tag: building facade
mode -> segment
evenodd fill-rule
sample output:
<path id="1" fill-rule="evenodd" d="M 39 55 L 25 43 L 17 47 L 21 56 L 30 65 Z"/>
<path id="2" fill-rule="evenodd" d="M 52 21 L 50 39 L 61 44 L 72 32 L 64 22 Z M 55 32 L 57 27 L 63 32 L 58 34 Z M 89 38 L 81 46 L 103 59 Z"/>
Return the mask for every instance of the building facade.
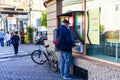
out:
<path id="1" fill-rule="evenodd" d="M 27 15 L 29 11 L 28 1 L 26 0 L 9 0 L 11 1 L 5 0 L 0 0 L 0 17 L 1 19 L 0 24 L 0 28 L 3 29 L 5 30 L 3 31 L 8 31 L 12 32 L 14 30 L 18 30 L 19 31 L 23 29 L 23 24 L 27 24 L 28 19 Z"/>
<path id="2" fill-rule="evenodd" d="M 34 27 L 36 28 L 41 27 L 40 20 L 42 19 L 40 19 L 42 15 L 42 12 L 45 11 L 46 11 L 46 9 L 43 4 L 43 0 L 31 0 L 32 2 L 31 3 L 31 7 L 30 5 L 31 9 L 30 18 L 31 18 L 29 23 Z"/>
<path id="3" fill-rule="evenodd" d="M 20 32 L 24 32 L 27 27 L 27 26 L 32 25 L 34 27 L 40 27 L 40 19 L 42 11 L 46 10 L 45 9 L 45 7 L 43 5 L 43 0 L 9 0 L 11 1 L 5 0 L 0 0 L 0 27 L 2 30 L 3 28 L 5 32 L 8 31 L 13 32 L 11 31 L 18 30 Z"/>
<path id="4" fill-rule="evenodd" d="M 120 23 L 119 16 L 120 18 L 119 12 L 120 14 L 120 1 L 116 0 L 44 0 L 44 4 L 46 5 L 47 9 L 47 13 L 48 33 L 48 43 L 51 44 L 51 47 L 53 50 L 54 46 L 52 42 L 53 40 L 53 31 L 54 29 L 57 25 L 57 15 L 64 14 L 68 12 L 75 11 L 84 11 L 86 15 L 76 15 L 78 19 L 76 25 L 80 26 L 85 29 L 82 29 L 83 33 L 85 33 L 83 35 L 85 38 L 85 44 L 82 45 L 82 49 L 81 47 L 81 42 L 79 42 L 80 44 L 78 44 L 77 48 L 74 48 L 73 51 L 73 73 L 76 75 L 81 77 L 85 80 L 119 80 L 120 78 L 120 69 L 119 71 L 120 64 L 119 59 L 120 61 L 120 53 L 119 48 L 120 44 L 120 27 L 119 29 L 120 24 L 118 23 Z M 69 19 L 72 25 L 72 20 L 70 17 Z M 85 16 L 85 19 L 81 18 L 84 16 Z M 59 58 L 59 54 L 57 54 L 58 56 Z M 80 31 L 82 31 L 81 30 L 77 30 Z M 83 49 L 82 51 L 80 50 Z"/>

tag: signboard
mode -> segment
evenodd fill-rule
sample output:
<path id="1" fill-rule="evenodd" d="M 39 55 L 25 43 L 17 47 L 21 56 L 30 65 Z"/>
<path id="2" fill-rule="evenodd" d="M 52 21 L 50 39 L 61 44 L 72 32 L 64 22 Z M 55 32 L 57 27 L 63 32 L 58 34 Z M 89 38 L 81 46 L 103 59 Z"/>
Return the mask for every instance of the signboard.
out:
<path id="1" fill-rule="evenodd" d="M 8 25 L 8 29 L 9 31 L 13 31 L 18 27 L 14 26 L 16 25 L 16 18 L 14 17 L 7 17 Z"/>
<path id="2" fill-rule="evenodd" d="M 91 10 L 88 11 L 88 27 L 86 29 L 87 34 L 86 32 L 87 36 L 86 34 L 86 43 L 91 44 L 99 44 L 100 42 L 100 36 L 99 23 L 100 18 L 98 17 L 100 16 L 99 12 L 99 8 Z"/>

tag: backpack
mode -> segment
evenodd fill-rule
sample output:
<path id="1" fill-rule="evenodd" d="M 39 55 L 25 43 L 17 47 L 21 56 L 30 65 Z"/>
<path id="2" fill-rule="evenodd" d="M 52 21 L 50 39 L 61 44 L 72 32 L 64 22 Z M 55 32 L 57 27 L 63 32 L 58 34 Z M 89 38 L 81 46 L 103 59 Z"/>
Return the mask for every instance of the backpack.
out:
<path id="1" fill-rule="evenodd" d="M 60 45 L 61 41 L 62 37 L 61 39 L 61 34 L 60 27 L 58 27 L 54 29 L 53 34 L 53 43 L 55 46 L 55 50 L 57 51 L 60 50 L 56 47 Z"/>

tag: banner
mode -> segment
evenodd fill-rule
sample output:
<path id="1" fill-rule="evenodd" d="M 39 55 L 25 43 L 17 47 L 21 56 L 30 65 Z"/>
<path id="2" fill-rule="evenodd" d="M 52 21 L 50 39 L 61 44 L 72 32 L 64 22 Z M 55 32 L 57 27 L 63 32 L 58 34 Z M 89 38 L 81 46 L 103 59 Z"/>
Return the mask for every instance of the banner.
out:
<path id="1" fill-rule="evenodd" d="M 13 31 L 16 29 L 17 29 L 16 22 L 16 18 L 14 17 L 7 17 L 8 27 L 8 31 L 12 32 Z"/>
<path id="2" fill-rule="evenodd" d="M 88 26 L 86 28 L 86 35 L 87 33 L 86 38 L 86 43 L 91 44 L 100 44 L 100 33 L 99 26 L 100 22 L 99 24 L 100 20 L 99 8 L 91 10 L 88 11 Z"/>

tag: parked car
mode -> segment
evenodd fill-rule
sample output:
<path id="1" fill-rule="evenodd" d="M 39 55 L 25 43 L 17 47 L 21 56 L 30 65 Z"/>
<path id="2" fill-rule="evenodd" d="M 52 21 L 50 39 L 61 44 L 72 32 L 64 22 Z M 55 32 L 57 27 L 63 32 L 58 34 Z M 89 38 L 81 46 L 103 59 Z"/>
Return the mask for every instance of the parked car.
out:
<path id="1" fill-rule="evenodd" d="M 47 39 L 47 31 L 38 31 L 35 37 L 35 43 L 38 39 L 43 38 Z"/>

